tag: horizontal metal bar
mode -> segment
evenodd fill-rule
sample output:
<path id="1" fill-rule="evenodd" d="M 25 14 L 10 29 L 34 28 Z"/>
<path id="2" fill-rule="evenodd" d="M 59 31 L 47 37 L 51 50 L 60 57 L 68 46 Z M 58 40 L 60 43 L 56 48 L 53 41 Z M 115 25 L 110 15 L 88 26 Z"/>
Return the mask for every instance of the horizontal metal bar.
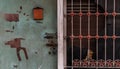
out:
<path id="1" fill-rule="evenodd" d="M 72 66 L 64 66 L 64 68 L 73 68 L 71 67 L 76 68 L 118 68 L 119 69 L 120 67 L 100 67 L 94 66 L 96 67 L 89 67 L 91 66 L 84 67 Z"/>
<path id="2" fill-rule="evenodd" d="M 90 15 L 96 15 L 96 13 L 90 13 Z M 106 13 L 99 13 L 99 15 L 104 15 Z M 78 13 L 74 13 L 74 15 L 81 15 Z M 106 15 L 113 15 L 113 13 L 109 13 Z M 87 13 L 82 13 L 82 15 L 87 15 Z M 116 17 L 118 15 L 120 15 L 120 13 L 116 13 Z M 71 13 L 67 13 L 67 15 L 71 15 Z M 79 9 L 79 11 L 80 11 L 80 10 Z M 87 9 L 87 11 L 88 11 L 88 10 Z"/>
<path id="3" fill-rule="evenodd" d="M 82 3 L 81 6 L 85 5 L 89 5 L 86 3 Z M 73 5 L 81 5 L 79 3 L 75 3 Z M 93 3 L 89 4 L 94 6 L 96 4 Z M 70 4 L 68 3 L 67 6 L 72 5 Z"/>
<path id="4" fill-rule="evenodd" d="M 88 12 L 88 10 L 86 9 L 84 10 L 80 10 L 83 12 Z M 81 12 L 78 10 L 72 10 L 75 12 Z M 96 12 L 96 10 L 90 10 L 90 12 Z M 71 10 L 67 10 L 67 12 L 71 12 Z"/>
<path id="5" fill-rule="evenodd" d="M 73 7 L 73 9 L 79 9 L 81 8 L 79 7 Z M 82 7 L 81 9 L 88 9 L 88 7 Z M 96 7 L 90 7 L 90 9 L 96 9 Z M 67 9 L 71 9 L 71 7 L 67 7 Z"/>
<path id="6" fill-rule="evenodd" d="M 107 39 L 110 39 L 111 38 L 112 40 L 113 36 L 107 36 Z M 74 36 L 71 38 L 80 38 L 80 36 Z M 93 38 L 96 38 L 96 36 L 90 36 L 91 40 Z M 105 36 L 99 36 L 99 40 L 101 38 L 105 38 Z M 88 36 L 82 36 L 82 38 L 88 38 Z M 120 37 L 120 36 L 116 36 L 116 39 L 119 39 Z M 66 38 L 72 37 L 70 36 L 66 36 Z"/>

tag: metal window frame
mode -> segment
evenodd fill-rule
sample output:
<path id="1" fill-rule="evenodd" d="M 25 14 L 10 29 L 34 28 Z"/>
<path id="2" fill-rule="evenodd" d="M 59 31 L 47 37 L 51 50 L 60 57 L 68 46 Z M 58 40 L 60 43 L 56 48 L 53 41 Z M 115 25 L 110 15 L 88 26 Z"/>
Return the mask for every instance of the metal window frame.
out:
<path id="1" fill-rule="evenodd" d="M 63 34 L 64 36 L 64 30 L 63 32 L 64 24 L 63 26 L 64 22 L 64 13 L 63 15 L 64 11 L 63 12 L 64 8 L 63 10 L 64 6 L 63 7 L 64 3 L 63 5 L 64 0 L 57 0 L 57 28 L 58 34 L 57 32 L 58 36 L 58 59 L 57 57 L 58 61 L 58 64 L 57 69 L 64 69 L 64 42 L 63 44 L 64 40 L 63 36 L 64 38 Z"/>
<path id="2" fill-rule="evenodd" d="M 66 47 L 66 43 L 64 39 L 64 36 L 66 36 L 66 29 L 65 31 L 66 25 L 66 16 L 64 16 L 66 13 L 66 2 L 65 1 L 67 0 L 57 0 L 57 26 L 58 30 L 57 28 L 58 34 L 58 68 L 56 69 L 64 69 L 64 65 L 66 65 L 66 52 L 65 51 Z M 115 17 L 113 14 L 114 18 L 113 20 L 114 20 L 113 24 L 114 22 L 114 30 L 113 28 L 114 31 L 113 36 L 115 33 Z M 115 1 L 114 3 L 114 12 L 115 10 Z M 107 13 L 106 8 L 107 6 L 105 6 L 105 10 Z M 115 44 L 115 42 L 113 42 L 113 47 Z M 113 52 L 115 56 L 115 53 L 113 50 Z M 97 0 L 97 4 L 98 2 L 98 0 Z M 106 43 L 105 46 L 106 48 Z M 115 58 L 114 56 L 112 57 Z M 107 5 L 106 3 L 105 5 Z M 104 31 L 106 32 L 106 30 Z M 106 33 L 104 34 L 106 35 Z M 113 49 L 114 50 L 114 46 Z M 97 8 L 98 10 L 98 7 Z"/>

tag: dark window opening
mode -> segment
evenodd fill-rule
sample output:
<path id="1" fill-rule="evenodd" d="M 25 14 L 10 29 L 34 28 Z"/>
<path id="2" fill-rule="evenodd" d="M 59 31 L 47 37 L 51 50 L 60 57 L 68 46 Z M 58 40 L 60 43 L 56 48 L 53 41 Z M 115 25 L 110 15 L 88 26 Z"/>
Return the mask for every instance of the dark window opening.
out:
<path id="1" fill-rule="evenodd" d="M 82 69 L 87 68 L 91 69 L 102 68 L 104 69 L 105 68 L 111 69 L 120 68 L 120 43 L 120 30 L 119 32 L 120 26 L 120 0 L 67 0 L 66 11 L 67 15 L 66 28 L 67 32 L 66 33 L 66 40 L 67 44 L 66 45 L 67 49 L 66 56 L 66 64 L 65 69 Z"/>

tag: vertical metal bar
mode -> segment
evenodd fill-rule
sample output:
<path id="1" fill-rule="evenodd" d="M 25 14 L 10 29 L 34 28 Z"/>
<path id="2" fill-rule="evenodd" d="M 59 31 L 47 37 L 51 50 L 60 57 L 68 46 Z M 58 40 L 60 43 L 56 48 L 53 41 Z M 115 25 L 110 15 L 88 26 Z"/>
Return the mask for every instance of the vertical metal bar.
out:
<path id="1" fill-rule="evenodd" d="M 105 36 L 107 36 L 107 21 L 106 23 L 107 19 L 107 16 L 105 16 Z M 107 58 L 106 53 L 107 43 L 107 39 L 105 39 L 105 67 L 106 65 L 106 56 Z M 105 0 L 105 12 L 107 12 L 107 0 Z"/>
<path id="2" fill-rule="evenodd" d="M 90 0 L 88 0 L 88 36 L 90 36 Z M 87 55 L 88 55 L 90 51 L 89 52 L 90 48 L 90 39 L 88 39 L 88 51 Z"/>
<path id="3" fill-rule="evenodd" d="M 88 17 L 88 35 L 90 35 L 90 14 Z M 90 0 L 88 0 L 88 13 L 90 13 Z"/>
<path id="4" fill-rule="evenodd" d="M 64 13 L 64 23 L 63 28 L 64 26 L 63 30 L 64 28 L 64 34 L 63 32 L 64 38 L 64 66 L 68 65 L 67 64 L 67 51 L 66 53 L 67 48 L 66 41 L 65 37 L 67 36 L 67 19 L 66 21 L 67 15 L 67 0 L 64 0 L 64 9 L 63 7 L 64 11 L 63 9 Z"/>
<path id="5" fill-rule="evenodd" d="M 96 39 L 96 54 L 97 66 L 98 64 L 98 39 Z M 96 17 L 96 24 L 97 22 L 96 27 L 96 35 L 98 36 L 99 35 L 98 32 L 98 14 Z M 98 9 L 98 0 L 97 1 L 97 14 L 99 12 Z"/>
<path id="6" fill-rule="evenodd" d="M 116 10 L 115 6 L 116 2 L 115 4 L 115 0 L 112 1 L 114 1 L 113 4 L 114 2 L 113 6 L 114 4 L 113 9 L 114 13 L 116 11 L 115 8 Z"/>
<path id="7" fill-rule="evenodd" d="M 72 69 L 73 69 L 73 55 L 74 57 L 73 52 L 73 38 L 71 40 L 72 52 L 72 60 L 71 58 L 72 62 Z M 71 35 L 73 36 L 73 16 L 71 16 Z M 74 12 L 73 7 L 73 0 L 71 0 L 71 12 L 73 13 Z"/>
<path id="8" fill-rule="evenodd" d="M 82 39 L 80 39 L 80 64 L 81 66 L 82 54 Z M 80 36 L 81 34 L 81 26 L 82 28 L 81 23 L 81 19 L 82 17 L 80 15 Z M 81 0 L 80 1 L 80 14 L 82 12 L 81 7 Z"/>
<path id="9" fill-rule="evenodd" d="M 114 67 L 115 55 L 115 45 L 116 47 L 115 41 L 117 40 L 113 39 L 113 65 Z"/>
<path id="10" fill-rule="evenodd" d="M 115 59 L 115 39 L 113 39 L 113 63 Z M 115 35 L 115 16 L 113 16 L 113 35 Z M 114 4 L 113 9 L 113 13 L 117 12 L 116 11 L 115 8 L 116 10 L 115 5 L 115 0 L 114 0 L 113 4 L 114 2 L 113 6 Z M 114 66 L 114 63 L 113 64 Z"/>
<path id="11" fill-rule="evenodd" d="M 72 49 L 72 60 L 71 58 L 72 62 L 72 69 L 73 69 L 73 55 L 74 57 L 73 52 L 73 39 L 71 39 L 71 43 Z"/>

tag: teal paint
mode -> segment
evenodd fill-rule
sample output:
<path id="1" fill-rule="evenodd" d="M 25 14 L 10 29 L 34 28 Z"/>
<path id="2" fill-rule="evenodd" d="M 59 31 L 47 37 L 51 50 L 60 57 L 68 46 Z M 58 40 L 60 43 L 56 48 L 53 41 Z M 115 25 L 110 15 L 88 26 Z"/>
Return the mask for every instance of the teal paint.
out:
<path id="1" fill-rule="evenodd" d="M 46 32 L 51 33 L 55 33 L 57 28 L 56 13 L 57 13 L 56 8 L 56 0 L 0 0 L 0 35 L 0 69 L 57 69 L 57 55 L 49 55 L 48 52 L 50 51 L 49 47 L 46 47 L 45 45 L 47 42 L 46 38 L 45 40 L 44 37 Z M 22 61 L 19 62 L 16 55 L 16 49 L 10 47 L 5 45 L 4 43 L 7 41 L 11 40 L 15 38 L 19 38 L 20 37 L 25 38 L 25 40 L 22 40 L 22 44 L 21 46 L 26 48 L 28 54 L 29 60 L 26 60 L 24 54 L 24 53 L 25 52 L 21 51 L 20 55 L 21 54 Z M 44 19 L 40 21 L 43 23 L 36 23 L 32 16 L 33 16 L 32 11 L 34 7 L 40 7 L 44 9 Z M 19 22 L 9 22 L 5 20 L 4 15 L 6 13 L 15 13 L 19 14 Z M 13 33 L 7 32 L 4 31 L 6 30 L 11 30 L 15 31 Z M 22 6 L 21 14 L 16 11 L 20 11 L 20 6 Z M 22 15 L 25 13 L 30 16 L 28 16 Z M 15 29 L 13 30 L 12 28 L 14 25 Z M 34 53 L 37 52 L 37 54 Z M 17 67 L 14 67 L 15 66 Z"/>

